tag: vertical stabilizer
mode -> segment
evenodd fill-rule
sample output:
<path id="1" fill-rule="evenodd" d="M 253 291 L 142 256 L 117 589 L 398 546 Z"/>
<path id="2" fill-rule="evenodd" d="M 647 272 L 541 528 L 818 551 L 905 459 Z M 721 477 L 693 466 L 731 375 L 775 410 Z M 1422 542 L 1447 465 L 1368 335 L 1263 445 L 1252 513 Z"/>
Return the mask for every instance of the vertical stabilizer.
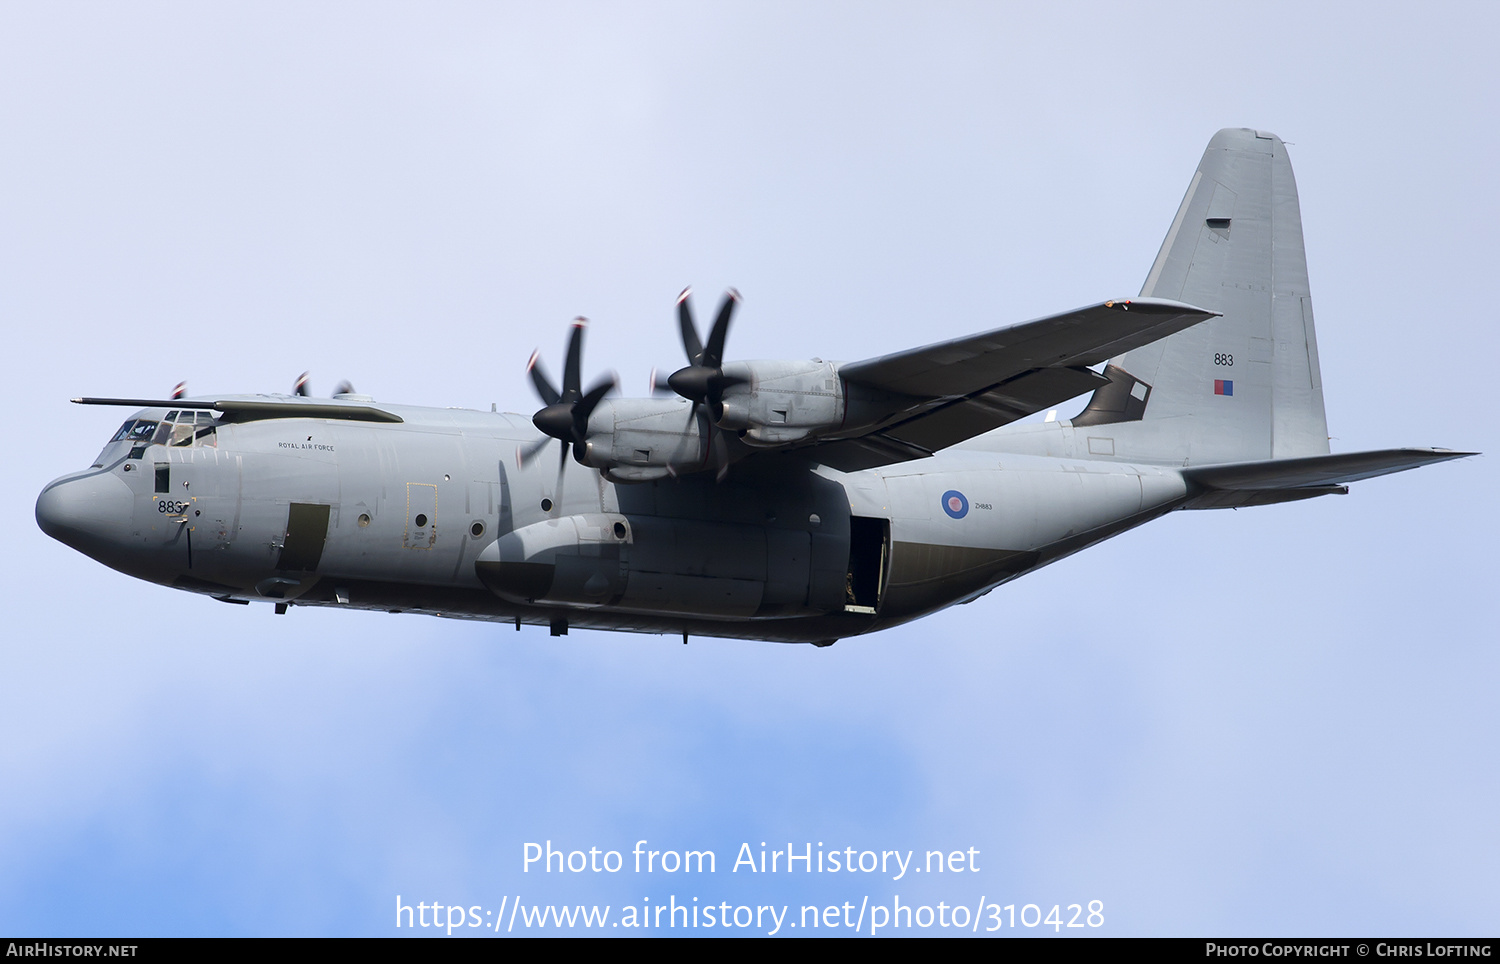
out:
<path id="1" fill-rule="evenodd" d="M 1297 191 L 1284 143 L 1275 135 L 1248 129 L 1224 129 L 1214 136 L 1204 154 L 1140 294 L 1176 300 L 1223 313 L 1220 317 L 1112 359 L 1106 371 L 1113 384 L 1097 391 L 1073 426 L 1113 436 L 1116 457 L 1199 464 L 1319 455 L 1329 452 L 1325 415 Z"/>

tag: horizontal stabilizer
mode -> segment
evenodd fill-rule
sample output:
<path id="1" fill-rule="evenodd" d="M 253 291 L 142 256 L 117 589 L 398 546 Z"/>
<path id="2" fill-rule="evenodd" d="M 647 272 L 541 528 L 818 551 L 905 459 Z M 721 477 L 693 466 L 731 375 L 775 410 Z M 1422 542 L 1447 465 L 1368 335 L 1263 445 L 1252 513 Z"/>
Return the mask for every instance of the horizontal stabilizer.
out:
<path id="1" fill-rule="evenodd" d="M 1184 469 L 1184 476 L 1190 481 L 1211 489 L 1243 491 L 1283 490 L 1338 486 L 1366 479 L 1478 454 L 1437 448 L 1404 448 L 1396 449 L 1200 466 Z"/>

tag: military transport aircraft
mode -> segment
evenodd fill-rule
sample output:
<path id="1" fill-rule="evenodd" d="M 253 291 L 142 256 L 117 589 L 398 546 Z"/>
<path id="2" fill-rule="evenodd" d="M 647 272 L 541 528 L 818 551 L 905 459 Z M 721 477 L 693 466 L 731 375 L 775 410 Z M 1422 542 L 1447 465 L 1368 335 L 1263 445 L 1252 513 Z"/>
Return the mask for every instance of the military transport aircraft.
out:
<path id="1" fill-rule="evenodd" d="M 641 398 L 611 398 L 611 378 L 582 389 L 582 321 L 572 327 L 559 387 L 533 356 L 528 372 L 544 406 L 532 416 L 379 404 L 345 386 L 329 401 L 296 394 L 148 400 L 81 398 L 74 402 L 137 407 L 89 469 L 56 479 L 41 492 L 35 514 L 44 532 L 122 572 L 231 603 L 332 606 L 548 625 L 555 636 L 573 627 L 823 644 L 886 628 L 956 604 L 1172 510 L 1254 506 L 1346 492 L 1348 483 L 1474 453 L 1409 448 L 1330 455 L 1296 187 L 1282 140 L 1261 130 L 1225 129 L 1212 138 L 1139 295 L 860 362 L 727 360 L 725 343 L 738 296 L 730 292 L 702 342 L 685 291 L 676 304 L 687 364 Z M 1075 418 L 1008 425 L 1086 393 L 1091 397 Z"/>

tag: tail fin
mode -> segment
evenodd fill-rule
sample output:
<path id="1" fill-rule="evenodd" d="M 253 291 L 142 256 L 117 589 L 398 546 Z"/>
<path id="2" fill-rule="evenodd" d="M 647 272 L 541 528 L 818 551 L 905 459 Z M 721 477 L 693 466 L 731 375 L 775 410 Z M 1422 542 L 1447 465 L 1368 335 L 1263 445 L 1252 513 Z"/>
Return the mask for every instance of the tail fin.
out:
<path id="1" fill-rule="evenodd" d="M 1273 134 L 1246 129 L 1224 129 L 1214 136 L 1205 152 L 1140 294 L 1171 299 L 1222 312 L 1222 316 L 1112 359 L 1105 371 L 1112 383 L 1096 391 L 1086 409 L 1071 423 L 1113 435 L 1115 457 L 1202 464 L 1310 456 L 1329 452 L 1326 422 L 1296 184 L 1283 142 Z"/>

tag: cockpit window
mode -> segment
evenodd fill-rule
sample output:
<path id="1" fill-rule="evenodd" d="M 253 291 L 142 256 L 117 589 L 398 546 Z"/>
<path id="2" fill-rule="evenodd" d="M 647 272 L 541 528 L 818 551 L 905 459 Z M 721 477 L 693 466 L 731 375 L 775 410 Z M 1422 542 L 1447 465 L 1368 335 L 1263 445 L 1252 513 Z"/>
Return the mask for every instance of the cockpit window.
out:
<path id="1" fill-rule="evenodd" d="M 193 442 L 195 414 L 192 410 L 181 413 L 181 418 L 177 412 L 169 413 L 169 418 L 175 419 L 170 442 L 171 446 L 187 446 Z"/>
<path id="2" fill-rule="evenodd" d="M 159 423 L 152 420 L 140 419 L 126 424 L 116 436 L 116 440 L 126 439 L 139 442 L 149 441 L 156 431 Z"/>
<path id="3" fill-rule="evenodd" d="M 127 420 L 113 436 L 111 443 L 128 440 L 138 447 L 150 444 L 159 444 L 175 446 L 189 446 L 193 445 L 216 446 L 216 424 L 212 413 L 207 411 L 183 410 L 172 410 L 163 420 L 137 419 Z"/>
<path id="4" fill-rule="evenodd" d="M 216 446 L 216 434 L 212 413 L 205 411 L 185 410 L 179 413 L 170 413 L 176 416 L 169 445 L 175 446 L 189 446 L 195 444 L 209 446 Z"/>

